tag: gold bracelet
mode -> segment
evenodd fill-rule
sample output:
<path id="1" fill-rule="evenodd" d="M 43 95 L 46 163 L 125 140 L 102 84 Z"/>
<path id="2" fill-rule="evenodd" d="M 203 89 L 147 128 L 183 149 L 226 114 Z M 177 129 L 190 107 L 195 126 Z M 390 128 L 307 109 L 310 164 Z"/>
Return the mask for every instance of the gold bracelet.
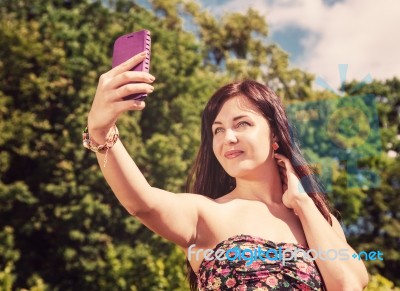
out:
<path id="1" fill-rule="evenodd" d="M 114 124 L 107 135 L 105 144 L 100 145 L 98 144 L 90 138 L 88 130 L 88 127 L 85 128 L 82 134 L 83 144 L 84 147 L 94 152 L 101 152 L 105 150 L 106 151 L 105 156 L 104 163 L 104 167 L 106 167 L 108 150 L 113 147 L 119 138 L 119 133 L 117 128 L 115 124 Z"/>

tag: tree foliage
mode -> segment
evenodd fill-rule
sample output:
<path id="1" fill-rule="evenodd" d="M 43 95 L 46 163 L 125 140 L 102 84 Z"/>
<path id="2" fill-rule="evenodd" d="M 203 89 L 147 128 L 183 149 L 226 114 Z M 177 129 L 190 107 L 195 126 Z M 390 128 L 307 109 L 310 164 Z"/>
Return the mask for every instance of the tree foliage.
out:
<path id="1" fill-rule="evenodd" d="M 377 155 L 361 159 L 358 167 L 369 169 L 378 174 L 380 183 L 375 186 L 364 189 L 364 197 L 358 218 L 353 226 L 356 230 L 351 232 L 349 239 L 356 244 L 359 250 L 365 250 L 378 249 L 384 253 L 384 260 L 366 262 L 371 274 L 380 274 L 395 282 L 396 286 L 400 286 L 398 271 L 400 267 L 400 254 L 399 250 L 400 240 L 400 164 L 399 160 L 400 142 L 400 79 L 394 78 L 386 81 L 375 81 L 369 84 L 362 86 L 354 82 L 346 85 L 346 91 L 364 95 L 370 94 L 376 97 L 379 116 L 379 128 L 382 146 L 382 151 Z"/>
<path id="2" fill-rule="evenodd" d="M 102 177 L 93 154 L 81 147 L 81 135 L 100 74 L 110 69 L 113 40 L 120 35 L 145 28 L 152 32 L 152 60 L 151 71 L 156 77 L 155 91 L 148 97 L 145 111 L 122 115 L 118 124 L 123 142 L 151 184 L 175 192 L 183 191 L 184 181 L 199 143 L 200 113 L 212 92 L 226 81 L 239 78 L 252 78 L 268 84 L 280 93 L 286 103 L 315 100 L 327 94 L 311 90 L 312 75 L 289 67 L 287 54 L 274 44 L 267 44 L 264 40 L 268 33 L 268 27 L 263 17 L 253 10 L 225 15 L 219 20 L 202 9 L 195 2 L 176 0 L 153 0 L 150 11 L 129 0 L 100 1 L 70 0 L 24 0 L 14 1 L 0 0 L 0 271 L 0 290 L 77 290 L 187 290 L 184 274 L 185 257 L 178 248 L 154 234 L 132 217 L 121 207 Z M 334 197 L 341 197 L 336 202 L 348 228 L 357 227 L 358 232 L 349 232 L 357 248 L 381 248 L 386 254 L 384 262 L 368 262 L 371 273 L 376 274 L 373 286 L 388 286 L 396 280 L 395 273 L 399 266 L 399 201 L 397 196 L 399 184 L 399 158 L 389 158 L 387 151 L 399 152 L 399 81 L 394 79 L 384 82 L 377 82 L 361 88 L 360 94 L 374 93 L 378 98 L 379 119 L 383 145 L 381 155 L 363 160 L 364 165 L 378 170 L 381 176 L 381 187 L 349 191 L 344 181 L 345 172 L 340 169 L 333 173 Z M 194 24 L 194 31 L 184 30 L 184 20 Z M 324 159 L 320 152 L 308 149 L 309 154 Z M 348 84 L 349 91 L 355 88 L 357 84 Z M 311 134 L 311 141 L 320 138 Z"/>

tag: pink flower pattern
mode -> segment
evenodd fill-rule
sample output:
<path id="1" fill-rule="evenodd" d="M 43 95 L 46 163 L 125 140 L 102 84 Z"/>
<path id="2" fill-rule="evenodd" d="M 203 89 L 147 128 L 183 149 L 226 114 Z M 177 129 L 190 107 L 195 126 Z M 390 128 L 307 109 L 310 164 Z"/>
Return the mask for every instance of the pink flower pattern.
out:
<path id="1" fill-rule="evenodd" d="M 199 291 L 223 290 L 242 291 L 269 290 L 327 290 L 321 280 L 321 275 L 314 261 L 307 260 L 303 257 L 302 252 L 298 252 L 297 257 L 286 261 L 284 266 L 280 260 L 267 260 L 263 261 L 259 259 L 255 260 L 250 264 L 245 264 L 248 262 L 239 258 L 233 261 L 226 259 L 222 260 L 202 261 L 197 277 Z M 255 250 L 259 246 L 264 250 L 273 248 L 277 250 L 281 247 L 283 252 L 284 249 L 302 249 L 306 251 L 309 249 L 299 244 L 289 243 L 277 243 L 257 237 L 241 234 L 229 238 L 221 242 L 214 248 L 214 252 L 219 249 L 227 250 L 236 247 L 241 249 L 246 248 Z"/>

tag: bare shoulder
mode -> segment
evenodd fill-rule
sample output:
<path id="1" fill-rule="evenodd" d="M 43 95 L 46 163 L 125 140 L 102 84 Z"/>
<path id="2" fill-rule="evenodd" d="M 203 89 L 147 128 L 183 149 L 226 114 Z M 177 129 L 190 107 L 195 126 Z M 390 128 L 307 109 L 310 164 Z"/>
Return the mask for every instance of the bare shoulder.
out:
<path id="1" fill-rule="evenodd" d="M 200 214 L 209 207 L 211 207 L 216 204 L 216 200 L 213 199 L 204 195 L 192 193 L 177 193 L 178 197 L 183 201 L 184 201 L 184 204 L 190 205 L 196 208 L 197 211 L 199 211 L 198 214 Z"/>
<path id="2" fill-rule="evenodd" d="M 192 205 L 196 210 L 197 215 L 198 217 L 198 221 L 204 221 L 208 219 L 214 215 L 211 215 L 220 209 L 221 200 L 219 199 L 214 199 L 201 194 L 187 193 L 179 193 L 179 194 L 186 203 Z"/>
<path id="3" fill-rule="evenodd" d="M 202 207 L 206 207 L 219 204 L 219 203 L 223 202 L 225 197 L 214 199 L 201 194 L 191 193 L 179 193 L 176 195 L 180 195 L 181 198 L 188 201 L 188 202 L 195 203 L 200 210 Z"/>

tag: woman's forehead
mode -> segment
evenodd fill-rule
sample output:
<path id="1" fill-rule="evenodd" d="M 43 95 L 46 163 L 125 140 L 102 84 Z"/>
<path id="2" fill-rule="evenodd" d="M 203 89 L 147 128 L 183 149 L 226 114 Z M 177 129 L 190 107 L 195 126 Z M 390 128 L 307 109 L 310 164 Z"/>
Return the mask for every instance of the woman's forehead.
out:
<path id="1" fill-rule="evenodd" d="M 255 105 L 245 96 L 243 95 L 238 95 L 240 96 L 235 96 L 230 98 L 222 105 L 221 109 L 217 115 L 216 120 L 220 117 L 227 117 L 236 115 L 240 113 L 245 113 L 249 115 L 253 115 L 262 116 L 261 112 L 257 109 Z"/>

